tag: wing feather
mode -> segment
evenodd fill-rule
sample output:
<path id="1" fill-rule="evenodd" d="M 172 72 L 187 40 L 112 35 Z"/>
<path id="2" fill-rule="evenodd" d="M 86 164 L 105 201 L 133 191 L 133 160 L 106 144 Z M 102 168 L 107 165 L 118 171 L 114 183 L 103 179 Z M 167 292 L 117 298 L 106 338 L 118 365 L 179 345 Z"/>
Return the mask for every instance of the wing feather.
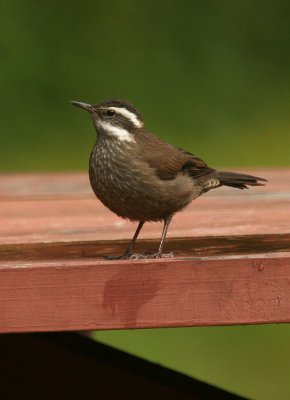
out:
<path id="1" fill-rule="evenodd" d="M 177 148 L 165 142 L 144 130 L 143 132 L 138 133 L 138 150 L 139 156 L 155 170 L 160 179 L 165 180 L 171 180 L 175 178 L 178 173 L 183 172 L 189 174 L 192 178 L 203 176 L 214 171 L 212 168 L 208 167 L 206 163 L 198 157 L 187 151 L 180 148 Z"/>

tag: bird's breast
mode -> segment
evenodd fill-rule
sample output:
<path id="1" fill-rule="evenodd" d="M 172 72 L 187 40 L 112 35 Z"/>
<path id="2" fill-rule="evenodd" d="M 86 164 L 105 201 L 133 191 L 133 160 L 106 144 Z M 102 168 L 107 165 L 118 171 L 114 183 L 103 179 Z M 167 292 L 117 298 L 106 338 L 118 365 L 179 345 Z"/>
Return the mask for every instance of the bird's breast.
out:
<path id="1" fill-rule="evenodd" d="M 144 160 L 136 155 L 133 145 L 129 146 L 124 144 L 111 142 L 104 144 L 96 144 L 90 156 L 89 173 L 92 188 L 96 196 L 100 199 L 102 203 L 119 216 L 133 220 L 153 221 L 160 220 L 178 211 L 186 206 L 191 200 L 199 195 L 190 178 L 182 174 L 178 174 L 175 179 L 168 181 L 161 180 L 156 174 L 154 169 L 147 164 Z"/>

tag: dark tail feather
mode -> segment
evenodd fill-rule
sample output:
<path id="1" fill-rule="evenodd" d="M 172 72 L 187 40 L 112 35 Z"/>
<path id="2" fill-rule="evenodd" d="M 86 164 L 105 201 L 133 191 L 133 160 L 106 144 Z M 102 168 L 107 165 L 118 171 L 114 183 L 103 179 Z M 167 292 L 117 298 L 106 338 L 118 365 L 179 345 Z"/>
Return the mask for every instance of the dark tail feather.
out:
<path id="1" fill-rule="evenodd" d="M 263 186 L 266 184 L 260 182 L 267 182 L 267 180 L 263 178 L 253 176 L 239 173 L 231 172 L 219 171 L 218 174 L 218 178 L 222 186 L 223 185 L 241 189 L 248 189 L 248 186 Z"/>

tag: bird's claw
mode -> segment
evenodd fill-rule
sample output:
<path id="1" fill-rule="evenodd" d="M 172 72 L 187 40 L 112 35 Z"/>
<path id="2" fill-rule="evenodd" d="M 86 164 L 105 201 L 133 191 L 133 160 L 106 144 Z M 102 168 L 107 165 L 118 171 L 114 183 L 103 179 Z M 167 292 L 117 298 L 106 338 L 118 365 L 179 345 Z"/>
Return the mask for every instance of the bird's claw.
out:
<path id="1" fill-rule="evenodd" d="M 174 253 L 172 252 L 166 254 L 158 253 L 159 252 L 151 254 L 149 253 L 133 254 L 128 258 L 133 259 L 150 259 L 167 258 L 172 258 L 174 257 Z"/>
<path id="2" fill-rule="evenodd" d="M 120 255 L 102 256 L 106 259 L 109 260 L 121 260 L 130 259 L 130 254 L 125 254 L 127 253 Z"/>
<path id="3" fill-rule="evenodd" d="M 160 253 L 150 253 L 146 252 L 144 253 L 138 253 L 128 254 L 126 253 L 122 255 L 116 256 L 104 256 L 105 259 L 110 260 L 126 260 L 131 259 L 129 260 L 149 259 L 168 258 L 172 258 L 174 257 L 174 253 L 172 252 L 164 254 Z"/>

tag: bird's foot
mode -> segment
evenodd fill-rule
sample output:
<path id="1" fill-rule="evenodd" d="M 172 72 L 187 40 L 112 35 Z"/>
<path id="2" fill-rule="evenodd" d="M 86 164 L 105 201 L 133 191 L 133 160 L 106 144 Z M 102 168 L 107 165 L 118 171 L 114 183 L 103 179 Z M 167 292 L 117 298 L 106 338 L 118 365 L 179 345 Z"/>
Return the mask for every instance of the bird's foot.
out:
<path id="1" fill-rule="evenodd" d="M 161 258 L 174 258 L 174 252 L 169 252 L 171 253 L 166 253 L 161 255 Z"/>
<path id="2" fill-rule="evenodd" d="M 121 260 L 130 259 L 131 255 L 126 253 L 125 254 L 119 255 L 103 256 L 105 259 L 110 260 Z"/>
<path id="3" fill-rule="evenodd" d="M 172 258 L 174 257 L 174 253 L 172 252 L 164 254 L 160 253 L 156 252 L 158 253 L 149 253 L 133 254 L 128 258 L 133 259 L 150 259 L 167 258 Z"/>
<path id="4" fill-rule="evenodd" d="M 130 260 L 149 259 L 168 258 L 172 258 L 174 257 L 174 253 L 172 252 L 163 254 L 161 253 L 150 253 L 146 252 L 148 253 L 136 253 L 130 254 L 126 253 L 122 255 L 116 256 L 104 256 L 105 259 L 110 260 L 125 260 L 132 259 Z"/>

